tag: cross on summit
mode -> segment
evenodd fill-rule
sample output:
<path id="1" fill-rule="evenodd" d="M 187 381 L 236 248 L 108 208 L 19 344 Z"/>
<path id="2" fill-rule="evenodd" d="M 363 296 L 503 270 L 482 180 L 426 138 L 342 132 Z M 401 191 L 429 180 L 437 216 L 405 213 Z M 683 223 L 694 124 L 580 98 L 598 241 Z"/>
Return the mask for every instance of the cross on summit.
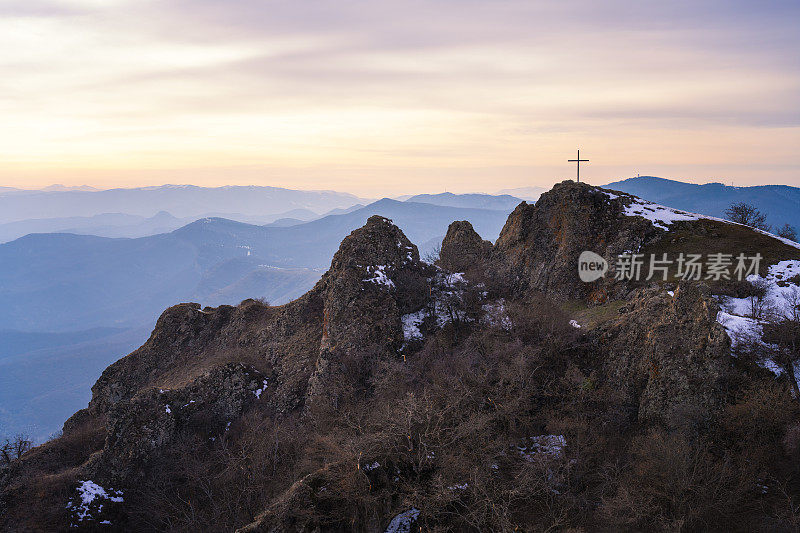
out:
<path id="1" fill-rule="evenodd" d="M 567 161 L 570 162 L 576 162 L 577 164 L 577 182 L 580 182 L 580 162 L 587 162 L 590 160 L 586 159 L 581 159 L 580 156 L 580 151 L 578 148 L 578 152 L 577 159 L 571 159 Z"/>

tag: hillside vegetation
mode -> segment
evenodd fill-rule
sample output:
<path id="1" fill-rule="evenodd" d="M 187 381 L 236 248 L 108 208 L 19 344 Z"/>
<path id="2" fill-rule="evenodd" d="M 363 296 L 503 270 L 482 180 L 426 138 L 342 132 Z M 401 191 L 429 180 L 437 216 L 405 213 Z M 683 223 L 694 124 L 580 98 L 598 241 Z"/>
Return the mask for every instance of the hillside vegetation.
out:
<path id="1" fill-rule="evenodd" d="M 787 373 L 778 371 L 763 338 L 743 342 L 723 318 L 736 317 L 756 331 L 767 318 L 745 317 L 737 302 L 748 297 L 743 284 L 674 279 L 643 281 L 615 279 L 613 272 L 589 284 L 578 279 L 579 253 L 590 249 L 612 264 L 620 254 L 635 252 L 681 253 L 684 248 L 731 253 L 761 251 L 765 262 L 757 277 L 783 305 L 800 280 L 785 275 L 800 267 L 800 250 L 794 244 L 738 226 L 654 206 L 644 209 L 638 197 L 564 181 L 531 205 L 522 202 L 510 215 L 495 245 L 483 239 L 467 221 L 454 222 L 447 230 L 436 265 L 421 262 L 418 249 L 391 220 L 377 215 L 343 239 L 326 273 L 308 293 L 285 305 L 273 306 L 254 300 L 213 308 L 185 302 L 165 310 L 145 345 L 108 367 L 92 389 L 91 403 L 66 421 L 62 435 L 10 462 L 0 473 L 0 527 L 10 530 L 248 531 L 543 531 L 547 530 L 748 531 L 795 531 L 800 525 L 800 406 Z"/>

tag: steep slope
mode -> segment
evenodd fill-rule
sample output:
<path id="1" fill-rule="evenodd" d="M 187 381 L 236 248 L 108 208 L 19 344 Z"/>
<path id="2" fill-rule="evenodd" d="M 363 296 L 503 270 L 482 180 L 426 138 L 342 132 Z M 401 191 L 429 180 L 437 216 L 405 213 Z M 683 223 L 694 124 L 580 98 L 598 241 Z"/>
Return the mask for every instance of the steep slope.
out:
<path id="1" fill-rule="evenodd" d="M 800 258 L 798 248 L 750 229 L 654 205 L 622 193 L 564 181 L 533 205 L 521 204 L 509 218 L 496 245 L 485 243 L 469 223 L 451 224 L 439 268 L 421 263 L 418 250 L 393 222 L 375 215 L 343 240 L 319 283 L 301 298 L 275 308 L 250 299 L 235 307 L 204 308 L 184 303 L 165 310 L 146 344 L 108 368 L 93 387 L 91 404 L 66 422 L 63 435 L 29 452 L 0 473 L 0 526 L 10 529 L 98 528 L 106 520 L 116 529 L 273 531 L 439 529 L 472 531 L 561 529 L 674 531 L 679 529 L 790 530 L 797 516 L 784 502 L 799 496 L 796 436 L 800 423 L 800 410 L 785 379 L 776 379 L 756 361 L 731 350 L 731 340 L 720 320 L 720 291 L 733 291 L 736 284 L 686 280 L 627 280 L 606 276 L 584 288 L 577 274 L 577 259 L 583 246 L 608 259 L 636 250 L 676 253 L 686 245 L 715 250 L 730 243 L 764 247 L 764 269 Z"/>

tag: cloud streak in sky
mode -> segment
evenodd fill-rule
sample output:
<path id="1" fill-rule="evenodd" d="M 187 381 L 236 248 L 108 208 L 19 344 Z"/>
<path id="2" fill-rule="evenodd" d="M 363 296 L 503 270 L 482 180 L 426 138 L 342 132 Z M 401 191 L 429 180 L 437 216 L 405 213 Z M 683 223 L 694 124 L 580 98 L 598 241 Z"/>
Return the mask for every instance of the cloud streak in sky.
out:
<path id="1" fill-rule="evenodd" d="M 800 9 L 795 2 L 674 2 L 386 1 L 302 2 L 105 0 L 13 1 L 0 4 L 0 48 L 10 52 L 0 56 L 0 109 L 5 125 L 0 136 L 0 181 L 9 186 L 41 185 L 52 182 L 128 185 L 190 180 L 200 184 L 259 183 L 310 188 L 345 188 L 365 194 L 422 190 L 488 190 L 530 184 L 545 185 L 572 175 L 564 161 L 579 144 L 592 160 L 585 174 L 596 183 L 641 172 L 703 181 L 714 178 L 741 183 L 781 182 L 800 185 L 794 151 L 800 142 L 800 38 L 796 29 Z"/>

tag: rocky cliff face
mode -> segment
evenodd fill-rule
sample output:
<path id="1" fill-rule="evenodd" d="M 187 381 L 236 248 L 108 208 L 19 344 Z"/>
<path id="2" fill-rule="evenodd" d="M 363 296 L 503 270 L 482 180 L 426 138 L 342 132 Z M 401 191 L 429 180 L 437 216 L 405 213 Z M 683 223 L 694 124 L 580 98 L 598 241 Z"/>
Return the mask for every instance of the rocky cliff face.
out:
<path id="1" fill-rule="evenodd" d="M 432 489 L 430 483 L 444 484 L 443 495 L 465 490 L 472 481 L 444 480 L 444 465 L 473 458 L 476 444 L 445 459 L 460 440 L 474 437 L 474 425 L 489 421 L 480 433 L 481 446 L 490 451 L 489 437 L 544 425 L 530 414 L 570 401 L 584 393 L 543 391 L 546 384 L 568 382 L 577 371 L 623 396 L 627 415 L 641 427 L 679 428 L 688 420 L 709 422 L 725 407 L 733 368 L 728 337 L 717 319 L 719 307 L 709 288 L 699 283 L 682 283 L 669 293 L 662 284 L 632 284 L 607 277 L 591 284 L 579 281 L 576 262 L 581 251 L 592 250 L 610 262 L 620 253 L 684 242 L 694 234 L 691 225 L 677 238 L 661 225 L 631 214 L 631 199 L 581 183 L 565 182 L 557 185 L 534 205 L 523 203 L 514 210 L 495 245 L 482 240 L 467 221 L 454 222 L 447 231 L 437 266 L 421 263 L 417 249 L 391 221 L 377 215 L 342 241 L 328 271 L 308 294 L 277 308 L 250 299 L 237 305 L 203 309 L 197 304 L 179 304 L 165 311 L 145 345 L 107 368 L 92 389 L 91 404 L 65 423 L 63 437 L 39 448 L 4 474 L 0 494 L 7 511 L 0 523 L 23 531 L 28 480 L 59 480 L 50 492 L 34 489 L 55 501 L 84 479 L 121 490 L 147 483 L 172 446 L 189 438 L 209 449 L 226 440 L 231 422 L 266 419 L 275 427 L 294 419 L 310 435 L 331 420 L 345 420 L 355 428 L 345 444 L 338 434 L 315 446 L 347 450 L 344 456 L 313 467 L 293 464 L 302 474 L 258 502 L 261 507 L 235 523 L 249 531 L 307 530 L 349 527 L 331 517 L 334 508 L 349 508 L 355 500 L 325 492 L 329 486 L 359 493 L 362 530 L 376 530 L 407 502 Z M 506 459 L 507 442 L 482 466 L 470 463 L 459 475 L 487 471 L 491 477 Z M 427 383 L 462 368 L 480 369 L 480 379 L 465 389 L 463 376 L 426 389 Z M 407 392 L 372 408 L 378 390 L 386 396 L 386 369 L 392 369 L 396 387 Z M 556 301 L 588 316 L 580 331 L 571 330 Z M 520 354 L 513 371 L 490 367 L 510 353 Z M 548 481 L 567 478 L 549 462 L 544 465 Z M 433 451 L 434 431 L 445 431 L 448 443 Z M 70 519 L 59 500 L 51 524 Z M 79 440 L 81 451 L 67 460 L 64 450 Z M 430 505 L 455 506 L 441 495 L 429 501 Z M 469 420 L 470 425 L 449 427 L 448 417 Z M 483 282 L 481 276 L 501 284 L 498 295 Z M 533 441 L 541 451 L 541 442 L 563 442 L 552 435 Z M 373 450 L 374 459 L 362 460 L 363 450 Z M 477 281 L 456 275 L 474 271 Z M 245 426 L 243 441 L 256 439 Z M 575 333 L 553 339 L 564 328 Z M 444 401 L 431 399 L 445 389 Z M 561 453 L 547 451 L 548 462 Z M 373 410 L 381 415 L 366 423 Z M 506 400 L 494 398 L 511 390 Z"/>
<path id="2" fill-rule="evenodd" d="M 540 291 L 558 299 L 589 298 L 601 302 L 607 298 L 609 281 L 602 280 L 592 283 L 581 283 L 577 270 L 578 256 L 585 250 L 593 251 L 610 261 L 621 253 L 637 251 L 644 245 L 658 238 L 664 232 L 643 218 L 624 216 L 625 199 L 584 183 L 565 181 L 554 186 L 552 190 L 542 195 L 535 205 L 522 203 L 512 212 L 495 245 L 495 263 L 505 274 L 514 291 Z"/>
<path id="3" fill-rule="evenodd" d="M 333 258 L 330 269 L 323 277 L 317 287 L 323 300 L 322 335 L 319 357 L 309 387 L 308 396 L 312 401 L 325 397 L 335 403 L 337 398 L 330 398 L 328 382 L 343 359 L 355 360 L 358 365 L 365 365 L 365 359 L 375 362 L 383 357 L 394 356 L 404 341 L 401 315 L 420 310 L 427 298 L 426 267 L 420 261 L 418 250 L 390 220 L 379 216 L 372 216 L 365 225 L 345 238 Z"/>
<path id="4" fill-rule="evenodd" d="M 707 419 L 722 402 L 731 365 L 729 340 L 724 329 L 716 320 L 719 307 L 706 286 L 684 283 L 671 293 L 655 287 L 640 290 L 620 309 L 618 318 L 593 330 L 589 333 L 599 352 L 604 354 L 603 367 L 604 373 L 617 389 L 625 392 L 631 402 L 631 406 L 641 422 L 658 422 L 670 425 L 681 424 L 690 412 L 696 419 Z"/>

